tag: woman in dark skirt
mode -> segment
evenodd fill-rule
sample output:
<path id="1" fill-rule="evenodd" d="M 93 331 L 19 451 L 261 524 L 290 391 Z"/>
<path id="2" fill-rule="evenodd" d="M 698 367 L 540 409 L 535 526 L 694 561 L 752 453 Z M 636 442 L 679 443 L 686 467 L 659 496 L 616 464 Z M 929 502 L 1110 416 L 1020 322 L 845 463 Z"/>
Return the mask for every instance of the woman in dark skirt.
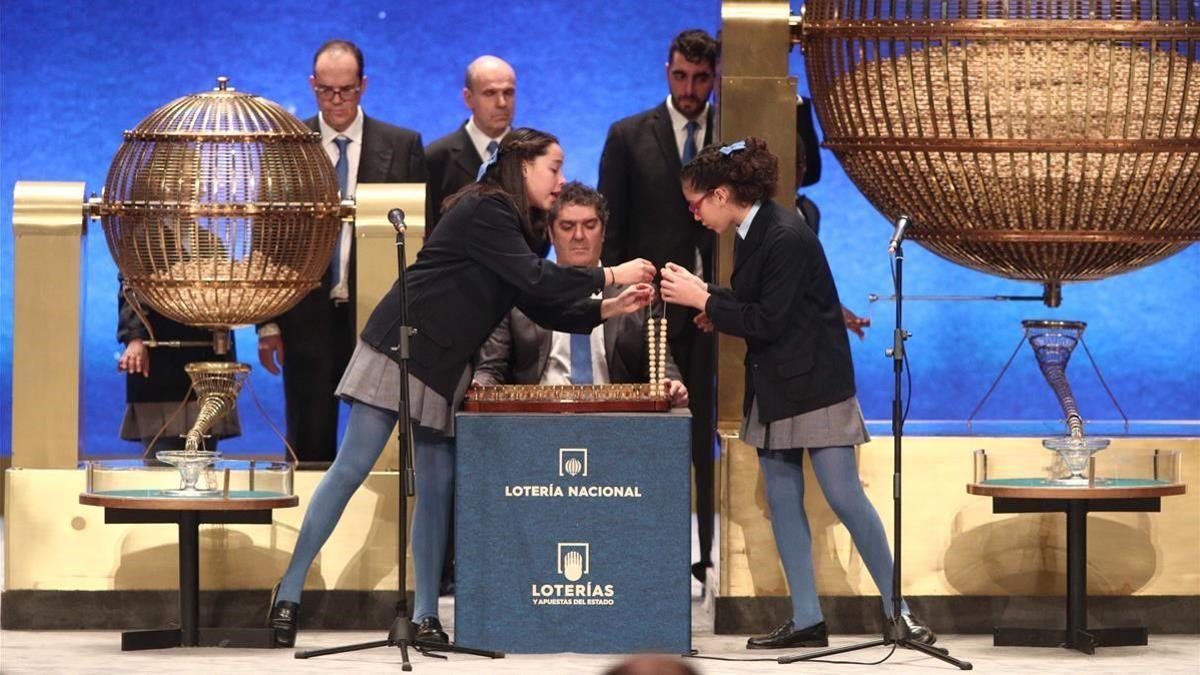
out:
<path id="1" fill-rule="evenodd" d="M 546 327 L 565 332 L 587 333 L 607 317 L 638 310 L 650 302 L 655 267 L 641 259 L 606 268 L 563 268 L 543 259 L 548 247 L 544 219 L 566 180 L 562 177 L 563 152 L 553 135 L 530 129 L 515 129 L 506 136 L 494 156 L 481 167 L 479 180 L 449 199 L 445 213 L 408 272 L 408 320 L 417 332 L 412 336 L 409 364 L 409 414 L 414 427 L 417 500 L 414 512 L 411 538 L 416 584 L 413 616 L 417 639 L 447 641 L 437 615 L 438 587 L 446 545 L 454 477 L 454 411 L 459 407 L 470 381 L 470 360 L 503 317 L 515 306 Z M 374 309 L 339 386 L 337 394 L 351 402 L 350 420 L 335 461 L 313 495 L 290 563 L 275 594 L 269 621 L 279 645 L 294 645 L 300 597 L 308 568 L 338 521 L 349 498 L 366 477 L 393 431 L 399 406 L 399 368 L 391 348 L 398 343 L 400 311 L 397 286 Z M 611 283 L 632 285 L 616 298 L 600 301 L 590 297 Z"/>
<path id="2" fill-rule="evenodd" d="M 120 431 L 121 439 L 140 442 L 148 452 L 155 438 L 153 450 L 179 450 L 185 447 L 185 435 L 197 419 L 199 407 L 195 393 L 191 394 L 186 405 L 182 405 L 190 390 L 191 382 L 185 370 L 186 364 L 194 362 L 233 361 L 237 357 L 231 334 L 229 352 L 220 356 L 210 347 L 159 347 L 152 350 L 144 344 L 151 339 L 151 328 L 155 340 L 165 342 L 178 341 L 195 342 L 212 341 L 212 333 L 206 329 L 181 324 L 162 315 L 147 305 L 139 303 L 137 310 L 128 301 L 124 280 L 119 280 L 121 290 L 118 294 L 118 341 L 126 345 L 118 363 L 118 370 L 126 373 L 126 408 Z M 219 418 L 210 430 L 211 437 L 204 440 L 206 449 L 215 451 L 218 439 L 240 436 L 241 432 L 238 412 L 235 408 Z"/>
<path id="3" fill-rule="evenodd" d="M 776 543 L 791 591 L 793 617 L 768 635 L 749 639 L 750 649 L 827 646 L 827 632 L 818 601 L 813 572 L 811 535 L 804 509 L 803 456 L 807 447 L 811 465 L 829 505 L 848 529 L 882 595 L 885 611 L 890 617 L 893 567 L 888 542 L 880 518 L 860 487 L 854 447 L 869 440 L 855 393 L 853 366 L 840 303 L 830 269 L 815 234 L 794 211 L 772 202 L 778 175 L 778 162 L 761 139 L 751 138 L 730 145 L 705 147 L 682 171 L 683 193 L 696 220 L 718 233 L 736 229 L 731 290 L 707 284 L 683 268 L 670 263 L 663 271 L 662 295 L 666 301 L 701 310 L 697 324 L 746 339 L 744 418 L 740 439 L 758 449 Z M 911 616 L 904 605 L 902 617 L 912 639 L 931 645 L 936 639 L 932 631 Z"/>

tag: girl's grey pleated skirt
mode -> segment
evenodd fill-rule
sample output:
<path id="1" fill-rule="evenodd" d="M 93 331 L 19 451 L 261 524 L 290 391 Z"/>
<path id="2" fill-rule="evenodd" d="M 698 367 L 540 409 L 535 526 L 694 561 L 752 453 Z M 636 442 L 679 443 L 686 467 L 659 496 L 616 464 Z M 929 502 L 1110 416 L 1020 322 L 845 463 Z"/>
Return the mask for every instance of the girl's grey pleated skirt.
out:
<path id="1" fill-rule="evenodd" d="M 823 408 L 780 420 L 764 425 L 760 420 L 756 397 L 752 402 L 749 414 L 745 417 L 740 433 L 741 441 L 758 448 L 775 449 L 812 448 L 860 445 L 870 440 L 857 398 L 852 397 Z"/>
<path id="2" fill-rule="evenodd" d="M 378 408 L 395 411 L 399 410 L 399 392 L 400 372 L 398 364 L 360 339 L 336 390 L 336 395 L 344 399 L 361 402 Z M 418 425 L 432 429 L 450 437 L 454 436 L 454 413 L 460 406 L 470 382 L 471 369 L 466 366 L 454 393 L 453 401 L 449 401 L 410 373 L 408 378 L 410 418 Z"/>

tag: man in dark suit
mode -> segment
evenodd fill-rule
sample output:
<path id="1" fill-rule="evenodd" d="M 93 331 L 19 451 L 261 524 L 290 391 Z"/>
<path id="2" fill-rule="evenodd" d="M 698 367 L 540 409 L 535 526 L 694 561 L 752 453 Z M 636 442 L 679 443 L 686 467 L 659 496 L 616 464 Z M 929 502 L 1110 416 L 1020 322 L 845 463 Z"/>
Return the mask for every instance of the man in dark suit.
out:
<path id="1" fill-rule="evenodd" d="M 481 348 L 474 380 L 481 384 L 577 384 L 636 383 L 649 381 L 645 311 L 611 317 L 586 336 L 555 332 L 539 325 L 518 309 L 512 309 Z M 608 215 L 605 199 L 600 193 L 573 181 L 564 187 L 550 214 L 550 234 L 559 264 L 581 267 L 599 266 Z M 665 366 L 673 407 L 687 406 L 687 393 L 673 359 L 668 354 Z M 587 346 L 587 363 L 580 363 L 573 348 L 578 344 Z M 625 287 L 615 285 L 604 289 L 603 297 L 616 297 Z"/>
<path id="2" fill-rule="evenodd" d="M 511 65 L 494 56 L 485 55 L 474 60 L 466 70 L 463 98 L 472 115 L 459 129 L 429 145 L 425 152 L 430 178 L 427 189 L 426 238 L 431 234 L 442 213 L 442 201 L 476 179 L 476 174 L 484 159 L 491 155 L 510 129 L 515 111 L 516 75 Z"/>
<path id="3" fill-rule="evenodd" d="M 796 106 L 797 115 L 796 134 L 796 211 L 815 234 L 819 235 L 820 227 L 820 211 L 817 205 L 802 192 L 802 188 L 813 185 L 820 180 L 821 168 L 820 143 L 816 132 L 811 101 L 798 95 Z M 865 329 L 871 326 L 870 318 L 860 317 L 843 304 L 842 309 L 845 327 L 861 339 L 865 339 Z"/>
<path id="4" fill-rule="evenodd" d="M 670 93 L 666 101 L 651 109 L 616 122 L 610 128 L 600 162 L 598 187 L 608 200 L 611 214 L 602 258 L 606 264 L 643 256 L 659 268 L 672 261 L 712 281 L 714 236 L 695 222 L 682 196 L 680 180 L 681 167 L 714 138 L 713 111 L 708 102 L 715 83 L 719 44 L 703 30 L 686 30 L 675 37 L 670 46 L 665 70 Z M 714 466 L 715 418 L 713 388 L 714 352 L 712 336 L 697 329 L 691 318 L 696 312 L 672 305 L 667 307 L 669 346 L 691 396 L 693 466 L 695 471 L 700 560 L 693 567 L 694 576 L 703 581 L 711 561 L 714 507 Z"/>
<path id="5" fill-rule="evenodd" d="M 355 346 L 355 256 L 352 226 L 344 225 L 329 268 L 318 287 L 305 296 L 294 308 L 259 328 L 259 358 L 263 366 L 274 375 L 283 372 L 288 440 L 301 461 L 332 462 L 336 452 L 339 403 L 333 393 Z M 358 183 L 406 183 L 426 181 L 426 171 L 420 134 L 367 117 L 358 104 L 367 85 L 361 51 L 351 42 L 331 39 L 316 52 L 310 83 L 321 114 L 304 122 L 311 129 L 320 133 L 322 146 L 335 167 L 343 197 L 353 197 Z"/>

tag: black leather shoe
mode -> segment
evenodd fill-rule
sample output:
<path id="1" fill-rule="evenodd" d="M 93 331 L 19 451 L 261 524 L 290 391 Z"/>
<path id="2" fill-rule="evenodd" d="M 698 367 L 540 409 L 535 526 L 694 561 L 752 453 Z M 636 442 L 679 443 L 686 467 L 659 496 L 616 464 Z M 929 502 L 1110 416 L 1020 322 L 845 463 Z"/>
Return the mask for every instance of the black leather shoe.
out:
<path id="1" fill-rule="evenodd" d="M 907 631 L 908 638 L 913 642 L 929 646 L 933 645 L 937 639 L 936 634 L 925 624 L 911 614 L 906 612 L 901 614 L 902 623 Z"/>
<path id="2" fill-rule="evenodd" d="M 444 631 L 440 622 L 437 618 L 427 617 L 418 624 L 414 624 L 414 639 L 421 641 L 449 644 L 449 637 Z"/>
<path id="3" fill-rule="evenodd" d="M 294 647 L 297 631 L 299 604 L 288 601 L 281 601 L 274 604 L 269 615 L 268 627 L 274 630 L 274 643 L 280 647 Z"/>
<path id="4" fill-rule="evenodd" d="M 272 588 L 269 604 L 271 608 L 269 612 L 267 623 L 268 628 L 273 629 L 275 646 L 286 647 L 294 647 L 298 621 L 299 604 L 287 601 L 275 602 L 281 583 L 281 579 Z"/>
<path id="5" fill-rule="evenodd" d="M 789 620 L 766 636 L 752 637 L 747 641 L 747 649 L 774 649 L 804 647 L 828 647 L 828 634 L 825 622 L 821 622 L 815 625 L 799 630 L 794 629 L 793 621 Z"/>
<path id="6" fill-rule="evenodd" d="M 706 582 L 707 570 L 712 567 L 712 563 L 701 561 L 691 565 L 691 572 L 694 578 L 703 586 Z"/>

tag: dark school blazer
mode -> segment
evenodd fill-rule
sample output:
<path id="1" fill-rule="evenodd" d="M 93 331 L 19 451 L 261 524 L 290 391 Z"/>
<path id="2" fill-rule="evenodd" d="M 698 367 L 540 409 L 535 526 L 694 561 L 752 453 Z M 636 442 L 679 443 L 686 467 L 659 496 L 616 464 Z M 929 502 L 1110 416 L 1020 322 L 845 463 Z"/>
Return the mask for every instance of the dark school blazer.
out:
<path id="1" fill-rule="evenodd" d="M 503 317 L 515 306 L 540 324 L 564 332 L 588 333 L 601 322 L 600 301 L 589 298 L 606 285 L 603 267 L 579 268 L 557 266 L 533 251 L 525 240 L 517 214 L 501 197 L 472 195 L 462 197 L 443 217 L 407 272 L 409 323 L 417 330 L 411 340 L 409 372 L 450 401 L 464 369 Z M 400 304 L 398 284 L 394 286 L 373 311 L 360 337 L 368 344 L 395 360 L 399 357 L 392 349 L 399 340 Z"/>
<path id="2" fill-rule="evenodd" d="M 856 392 L 849 342 L 842 317 L 841 305 L 826 257 L 816 235 L 793 210 L 766 200 L 753 220 L 746 240 L 737 244 L 730 289 L 709 285 L 710 297 L 704 309 L 717 330 L 746 339 L 744 413 L 748 415 L 752 399 L 757 395 L 760 420 L 764 424 L 832 405 L 853 396 Z"/>

